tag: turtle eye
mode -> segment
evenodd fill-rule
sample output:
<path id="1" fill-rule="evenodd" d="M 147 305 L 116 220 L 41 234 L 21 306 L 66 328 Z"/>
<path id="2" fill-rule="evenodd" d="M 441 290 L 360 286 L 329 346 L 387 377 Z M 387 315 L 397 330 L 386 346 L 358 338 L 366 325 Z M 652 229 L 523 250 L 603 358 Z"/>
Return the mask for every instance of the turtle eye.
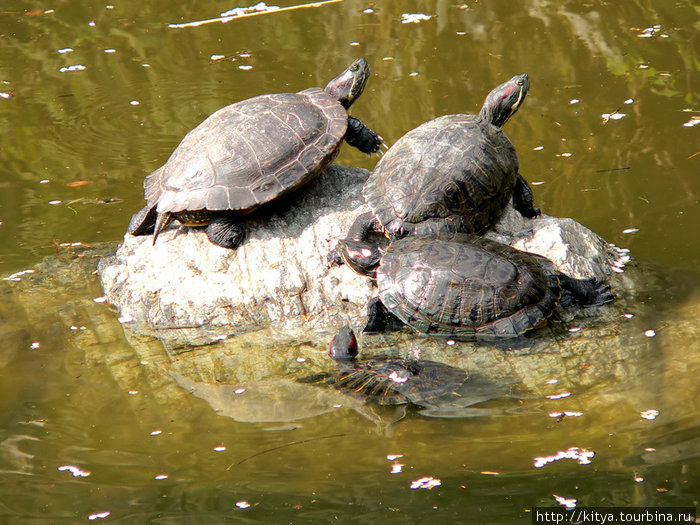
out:
<path id="1" fill-rule="evenodd" d="M 523 79 L 519 79 L 517 82 L 518 87 L 519 86 L 523 86 L 524 85 L 524 81 Z"/>

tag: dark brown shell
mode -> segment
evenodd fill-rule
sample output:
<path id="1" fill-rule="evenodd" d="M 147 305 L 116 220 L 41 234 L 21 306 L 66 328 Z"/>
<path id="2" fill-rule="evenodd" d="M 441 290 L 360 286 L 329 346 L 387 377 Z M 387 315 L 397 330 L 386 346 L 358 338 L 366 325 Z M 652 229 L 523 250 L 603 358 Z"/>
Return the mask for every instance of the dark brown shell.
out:
<path id="1" fill-rule="evenodd" d="M 363 195 L 383 227 L 390 232 L 403 228 L 407 233 L 418 224 L 427 221 L 438 231 L 462 231 L 468 233 L 479 233 L 497 221 L 512 194 L 518 169 L 518 160 L 514 147 L 501 129 L 473 115 L 456 114 L 443 116 L 422 124 L 399 139 L 381 159 L 363 189 Z M 453 227 L 440 228 L 441 222 L 451 222 Z M 412 233 L 422 233 L 419 228 Z"/>
<path id="2" fill-rule="evenodd" d="M 498 242 L 468 234 L 443 234 L 436 236 L 407 237 L 392 243 L 383 257 L 376 273 L 380 299 L 386 308 L 417 331 L 425 333 L 470 334 L 501 336 L 514 336 L 541 325 L 553 311 L 561 296 L 561 289 L 550 262 L 539 256 L 520 251 Z"/>
<path id="3" fill-rule="evenodd" d="M 457 395 L 462 386 L 470 379 L 466 371 L 441 363 L 427 360 L 407 358 L 379 358 L 338 363 L 338 372 L 329 378 L 329 382 L 339 389 L 369 397 L 377 403 L 387 405 L 410 403 L 422 406 L 427 406 L 440 401 L 444 402 Z"/>
<path id="4" fill-rule="evenodd" d="M 304 184 L 330 164 L 338 153 L 347 128 L 348 114 L 338 101 L 319 88 L 311 88 L 298 93 L 272 94 L 255 97 L 220 109 L 187 134 L 164 165 L 149 175 L 144 182 L 145 196 L 149 207 L 156 206 L 158 213 L 174 213 L 186 210 L 237 210 L 246 212 Z"/>

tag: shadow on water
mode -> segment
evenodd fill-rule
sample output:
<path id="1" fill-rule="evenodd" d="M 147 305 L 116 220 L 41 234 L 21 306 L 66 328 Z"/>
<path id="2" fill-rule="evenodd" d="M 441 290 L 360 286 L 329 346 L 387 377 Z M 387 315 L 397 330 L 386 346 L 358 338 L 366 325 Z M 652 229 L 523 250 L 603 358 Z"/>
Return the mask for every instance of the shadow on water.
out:
<path id="1" fill-rule="evenodd" d="M 697 505 L 698 479 L 699 253 L 691 232 L 698 230 L 698 185 L 696 7 L 691 2 L 558 4 L 501 0 L 482 5 L 391 3 L 362 6 L 349 2 L 185 30 L 169 30 L 166 24 L 211 17 L 232 6 L 214 2 L 62 4 L 41 16 L 2 12 L 0 83 L 0 232 L 2 276 L 34 270 L 0 282 L 1 353 L 0 410 L 0 518 L 20 523 L 73 523 L 91 518 L 138 523 L 217 522 L 307 523 L 332 520 L 403 523 L 444 522 L 527 523 L 532 505 L 556 506 L 555 496 L 577 500 L 578 505 Z M 216 108 L 256 94 L 322 85 L 359 54 L 369 59 L 374 75 L 353 112 L 392 142 L 412 127 L 443 113 L 477 111 L 487 91 L 513 74 L 527 71 L 533 83 L 527 102 L 505 130 L 518 150 L 523 174 L 533 183 L 538 204 L 551 215 L 572 216 L 612 242 L 631 248 L 636 265 L 627 271 L 633 282 L 611 307 L 552 326 L 516 349 L 433 340 L 402 333 L 362 338 L 363 355 L 421 347 L 421 355 L 496 380 L 517 376 L 517 390 L 482 404 L 494 412 L 478 417 L 430 417 L 409 406 L 396 422 L 395 408 L 353 403 L 319 384 L 283 389 L 279 383 L 334 367 L 326 352 L 334 328 L 291 341 L 269 329 L 198 348 L 175 348 L 124 332 L 115 312 L 96 300 L 103 294 L 93 273 L 97 259 L 115 248 L 65 248 L 60 243 L 119 241 L 131 214 L 142 206 L 142 178 L 164 161 L 184 134 Z M 338 161 L 371 169 L 375 162 L 345 147 Z M 262 393 L 232 417 L 218 417 L 255 387 Z M 440 482 L 434 489 L 411 488 L 411 483 L 426 476 Z M 402 24 L 402 14 L 424 12 L 432 19 Z M 197 397 L 180 385 L 198 385 L 217 394 Z M 216 53 L 236 60 L 211 61 Z"/>

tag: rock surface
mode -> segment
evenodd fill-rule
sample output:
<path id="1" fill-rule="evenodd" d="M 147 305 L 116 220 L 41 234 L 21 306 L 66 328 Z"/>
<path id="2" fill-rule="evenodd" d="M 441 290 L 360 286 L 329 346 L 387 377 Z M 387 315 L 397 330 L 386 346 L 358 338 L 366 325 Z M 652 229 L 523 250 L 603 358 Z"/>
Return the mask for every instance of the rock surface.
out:
<path id="1" fill-rule="evenodd" d="M 107 301 L 119 309 L 121 322 L 133 332 L 196 344 L 270 325 L 291 335 L 346 324 L 361 326 L 367 302 L 376 292 L 371 280 L 357 275 L 345 266 L 334 266 L 328 263 L 327 254 L 346 233 L 357 216 L 368 209 L 361 196 L 362 185 L 369 174 L 366 170 L 333 165 L 308 187 L 249 219 L 249 238 L 235 251 L 211 245 L 203 231 L 174 225 L 162 233 L 154 246 L 151 236 L 135 237 L 127 234 L 115 255 L 101 260 L 98 270 Z M 548 258 L 563 272 L 577 278 L 594 277 L 604 280 L 613 270 L 619 270 L 628 258 L 624 251 L 606 243 L 603 239 L 571 219 L 560 219 L 543 215 L 533 220 L 525 219 L 509 206 L 500 221 L 487 236 Z"/>

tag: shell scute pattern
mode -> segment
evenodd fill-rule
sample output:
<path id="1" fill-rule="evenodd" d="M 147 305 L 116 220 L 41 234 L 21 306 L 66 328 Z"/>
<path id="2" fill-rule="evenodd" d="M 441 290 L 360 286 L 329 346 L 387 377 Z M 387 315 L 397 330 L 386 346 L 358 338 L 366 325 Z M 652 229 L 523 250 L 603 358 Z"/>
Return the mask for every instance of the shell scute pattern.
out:
<path id="1" fill-rule="evenodd" d="M 322 89 L 315 88 L 299 93 L 289 93 L 259 96 L 221 109 L 213 114 L 199 126 L 189 132 L 164 165 L 147 177 L 144 184 L 148 206 L 156 206 L 159 213 L 198 209 L 217 210 L 249 210 L 303 184 L 331 163 L 337 154 L 347 126 L 347 114 L 342 106 Z"/>
<path id="2" fill-rule="evenodd" d="M 395 241 L 383 257 L 377 272 L 379 295 L 383 304 L 403 321 L 422 332 L 473 333 L 493 333 L 497 335 L 521 333 L 544 322 L 554 309 L 559 299 L 560 290 L 555 276 L 549 273 L 536 256 L 520 252 L 508 246 L 478 237 L 460 234 L 448 235 L 411 237 Z"/>
<path id="3" fill-rule="evenodd" d="M 420 126 L 404 135 L 379 162 L 372 177 L 368 181 L 363 192 L 366 200 L 384 228 L 391 229 L 391 224 L 397 220 L 415 224 L 431 219 L 443 219 L 451 217 L 468 217 L 459 225 L 475 233 L 483 230 L 498 217 L 513 192 L 518 165 L 515 149 L 502 131 L 491 124 L 480 122 L 477 116 L 459 114 L 439 117 Z"/>

